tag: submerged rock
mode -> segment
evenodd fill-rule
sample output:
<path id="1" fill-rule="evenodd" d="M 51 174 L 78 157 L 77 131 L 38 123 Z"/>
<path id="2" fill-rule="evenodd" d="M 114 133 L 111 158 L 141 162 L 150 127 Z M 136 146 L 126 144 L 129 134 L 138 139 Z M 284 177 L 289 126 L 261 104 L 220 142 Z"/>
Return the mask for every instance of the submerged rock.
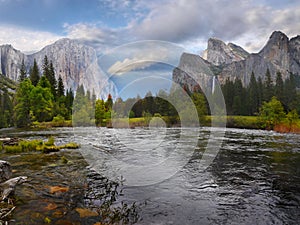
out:
<path id="1" fill-rule="evenodd" d="M 12 171 L 10 163 L 9 162 L 0 160 L 0 187 L 1 199 L 2 201 L 7 199 L 10 194 L 13 193 L 17 184 L 21 184 L 27 181 L 27 177 L 25 176 L 21 176 L 13 178 L 10 179 L 11 175 L 12 175 Z"/>
<path id="2" fill-rule="evenodd" d="M 11 177 L 12 173 L 12 171 L 10 163 L 9 163 L 5 161 L 0 160 L 0 183 L 1 183 L 7 180 Z"/>
<path id="3" fill-rule="evenodd" d="M 25 176 L 20 176 L 8 180 L 0 184 L 0 189 L 2 194 L 1 195 L 1 199 L 2 201 L 8 198 L 9 195 L 14 192 L 15 188 L 17 184 L 21 184 L 27 181 L 27 177 Z"/>

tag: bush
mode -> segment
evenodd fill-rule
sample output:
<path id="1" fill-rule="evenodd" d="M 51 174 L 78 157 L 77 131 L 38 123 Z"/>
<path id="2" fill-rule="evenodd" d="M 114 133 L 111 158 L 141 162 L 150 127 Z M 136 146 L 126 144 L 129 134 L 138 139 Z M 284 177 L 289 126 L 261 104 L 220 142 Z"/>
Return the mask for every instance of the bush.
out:
<path id="1" fill-rule="evenodd" d="M 72 142 L 66 144 L 65 145 L 59 146 L 59 148 L 64 149 L 77 149 L 81 146 L 79 144 Z"/>
<path id="2" fill-rule="evenodd" d="M 27 140 L 23 141 L 20 141 L 18 144 L 20 147 L 22 151 L 22 152 L 35 151 L 39 148 L 38 147 L 43 145 L 43 141 L 41 140 Z"/>
<path id="3" fill-rule="evenodd" d="M 47 146 L 51 146 L 55 145 L 54 142 L 55 144 L 55 140 L 53 136 L 49 137 L 47 142 L 46 142 L 43 144 Z"/>
<path id="4" fill-rule="evenodd" d="M 22 152 L 22 147 L 18 145 L 11 145 L 13 146 L 6 145 L 8 146 L 4 146 L 4 151 L 5 149 L 6 153 L 17 153 Z"/>

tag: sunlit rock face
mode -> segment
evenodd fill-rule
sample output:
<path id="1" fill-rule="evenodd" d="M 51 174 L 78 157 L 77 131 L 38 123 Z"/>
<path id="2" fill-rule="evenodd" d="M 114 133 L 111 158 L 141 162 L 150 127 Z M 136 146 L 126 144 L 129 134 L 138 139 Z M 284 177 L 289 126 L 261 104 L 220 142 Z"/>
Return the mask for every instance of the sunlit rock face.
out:
<path id="1" fill-rule="evenodd" d="M 108 81 L 106 76 L 102 73 L 99 67 L 95 50 L 91 47 L 82 44 L 76 40 L 66 39 L 61 39 L 56 42 L 43 48 L 43 49 L 33 54 L 27 55 L 15 49 L 10 45 L 6 45 L 0 46 L 1 58 L 0 62 L 1 73 L 13 80 L 17 81 L 19 76 L 22 62 L 23 59 L 28 71 L 33 64 L 34 59 L 36 60 L 41 73 L 42 71 L 42 66 L 45 55 L 47 55 L 49 62 L 52 61 L 54 67 L 56 78 L 61 76 L 66 89 L 72 88 L 75 92 L 79 84 L 80 86 L 82 83 L 86 91 L 88 90 L 91 92 L 94 90 L 98 97 L 107 95 L 112 90 L 112 84 Z"/>

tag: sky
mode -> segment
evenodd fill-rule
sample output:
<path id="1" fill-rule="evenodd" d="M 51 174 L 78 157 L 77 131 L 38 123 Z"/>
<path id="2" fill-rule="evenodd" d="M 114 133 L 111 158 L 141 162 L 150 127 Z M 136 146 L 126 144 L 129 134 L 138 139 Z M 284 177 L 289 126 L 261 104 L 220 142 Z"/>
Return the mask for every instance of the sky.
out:
<path id="1" fill-rule="evenodd" d="M 186 48 L 189 52 L 200 54 L 206 47 L 208 37 L 216 37 L 226 42 L 232 42 L 241 46 L 250 52 L 256 52 L 260 50 L 274 30 L 281 30 L 290 37 L 300 34 L 300 2 L 296 0 L 242 0 L 166 0 L 80 0 L 0 0 L 0 44 L 11 44 L 17 49 L 27 52 L 36 51 L 49 44 L 63 37 L 78 39 L 92 46 L 102 53 L 114 47 L 131 42 L 145 40 L 160 40 L 174 43 Z"/>

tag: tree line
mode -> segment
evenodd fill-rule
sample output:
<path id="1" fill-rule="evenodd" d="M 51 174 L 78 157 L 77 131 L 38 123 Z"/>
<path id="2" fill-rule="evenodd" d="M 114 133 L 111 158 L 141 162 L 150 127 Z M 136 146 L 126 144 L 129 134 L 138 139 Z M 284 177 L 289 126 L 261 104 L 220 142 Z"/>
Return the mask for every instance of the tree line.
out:
<path id="1" fill-rule="evenodd" d="M 138 96 L 134 98 L 128 98 L 125 101 L 118 97 L 115 102 L 109 93 L 106 100 L 101 99 L 97 99 L 96 94 L 84 89 L 83 85 L 79 85 L 76 91 L 76 97 L 74 100 L 74 94 L 72 89 L 65 90 L 63 82 L 61 77 L 56 79 L 53 63 L 45 56 L 43 62 L 42 71 L 40 72 L 35 59 L 28 73 L 23 60 L 20 72 L 19 83 L 13 96 L 4 87 L 0 93 L 0 127 L 7 127 L 11 126 L 24 127 L 28 126 L 35 122 L 53 121 L 58 119 L 67 120 L 71 119 L 78 125 L 89 125 L 105 126 L 110 120 L 112 116 L 121 118 L 126 117 L 132 118 L 137 117 L 146 117 L 159 116 L 164 118 L 168 124 L 173 124 L 180 123 L 179 113 L 184 116 L 187 120 L 191 117 L 191 110 L 186 106 L 184 101 L 178 97 L 178 91 L 172 91 L 168 92 L 161 90 L 154 97 L 150 91 L 142 98 Z M 244 87 L 240 79 L 233 81 L 228 80 L 221 86 L 225 101 L 228 115 L 258 115 L 262 112 L 261 108 L 274 97 L 282 104 L 285 113 L 293 111 L 294 114 L 300 112 L 300 96 L 297 90 L 297 84 L 299 81 L 296 76 L 292 74 L 284 81 L 280 72 L 277 72 L 275 82 L 272 81 L 270 71 L 267 69 L 264 82 L 259 76 L 257 80 L 255 75 L 252 71 L 248 87 Z M 207 99 L 200 89 L 196 91 L 187 93 L 196 108 L 199 118 L 200 124 L 203 120 L 205 115 L 210 115 Z"/>
<path id="2" fill-rule="evenodd" d="M 281 73 L 277 71 L 275 83 L 272 81 L 270 71 L 267 69 L 264 82 L 261 77 L 255 78 L 255 74 L 252 72 L 250 79 L 249 85 L 245 88 L 239 78 L 234 81 L 230 81 L 228 78 L 225 83 L 221 86 L 223 93 L 226 105 L 227 115 L 258 115 L 260 109 L 264 102 L 270 102 L 274 95 L 281 103 L 285 112 L 289 112 L 295 110 L 300 114 L 300 96 L 297 90 L 297 86 L 298 82 L 297 78 L 294 74 L 290 74 L 288 78 L 284 81 L 283 81 Z"/>

